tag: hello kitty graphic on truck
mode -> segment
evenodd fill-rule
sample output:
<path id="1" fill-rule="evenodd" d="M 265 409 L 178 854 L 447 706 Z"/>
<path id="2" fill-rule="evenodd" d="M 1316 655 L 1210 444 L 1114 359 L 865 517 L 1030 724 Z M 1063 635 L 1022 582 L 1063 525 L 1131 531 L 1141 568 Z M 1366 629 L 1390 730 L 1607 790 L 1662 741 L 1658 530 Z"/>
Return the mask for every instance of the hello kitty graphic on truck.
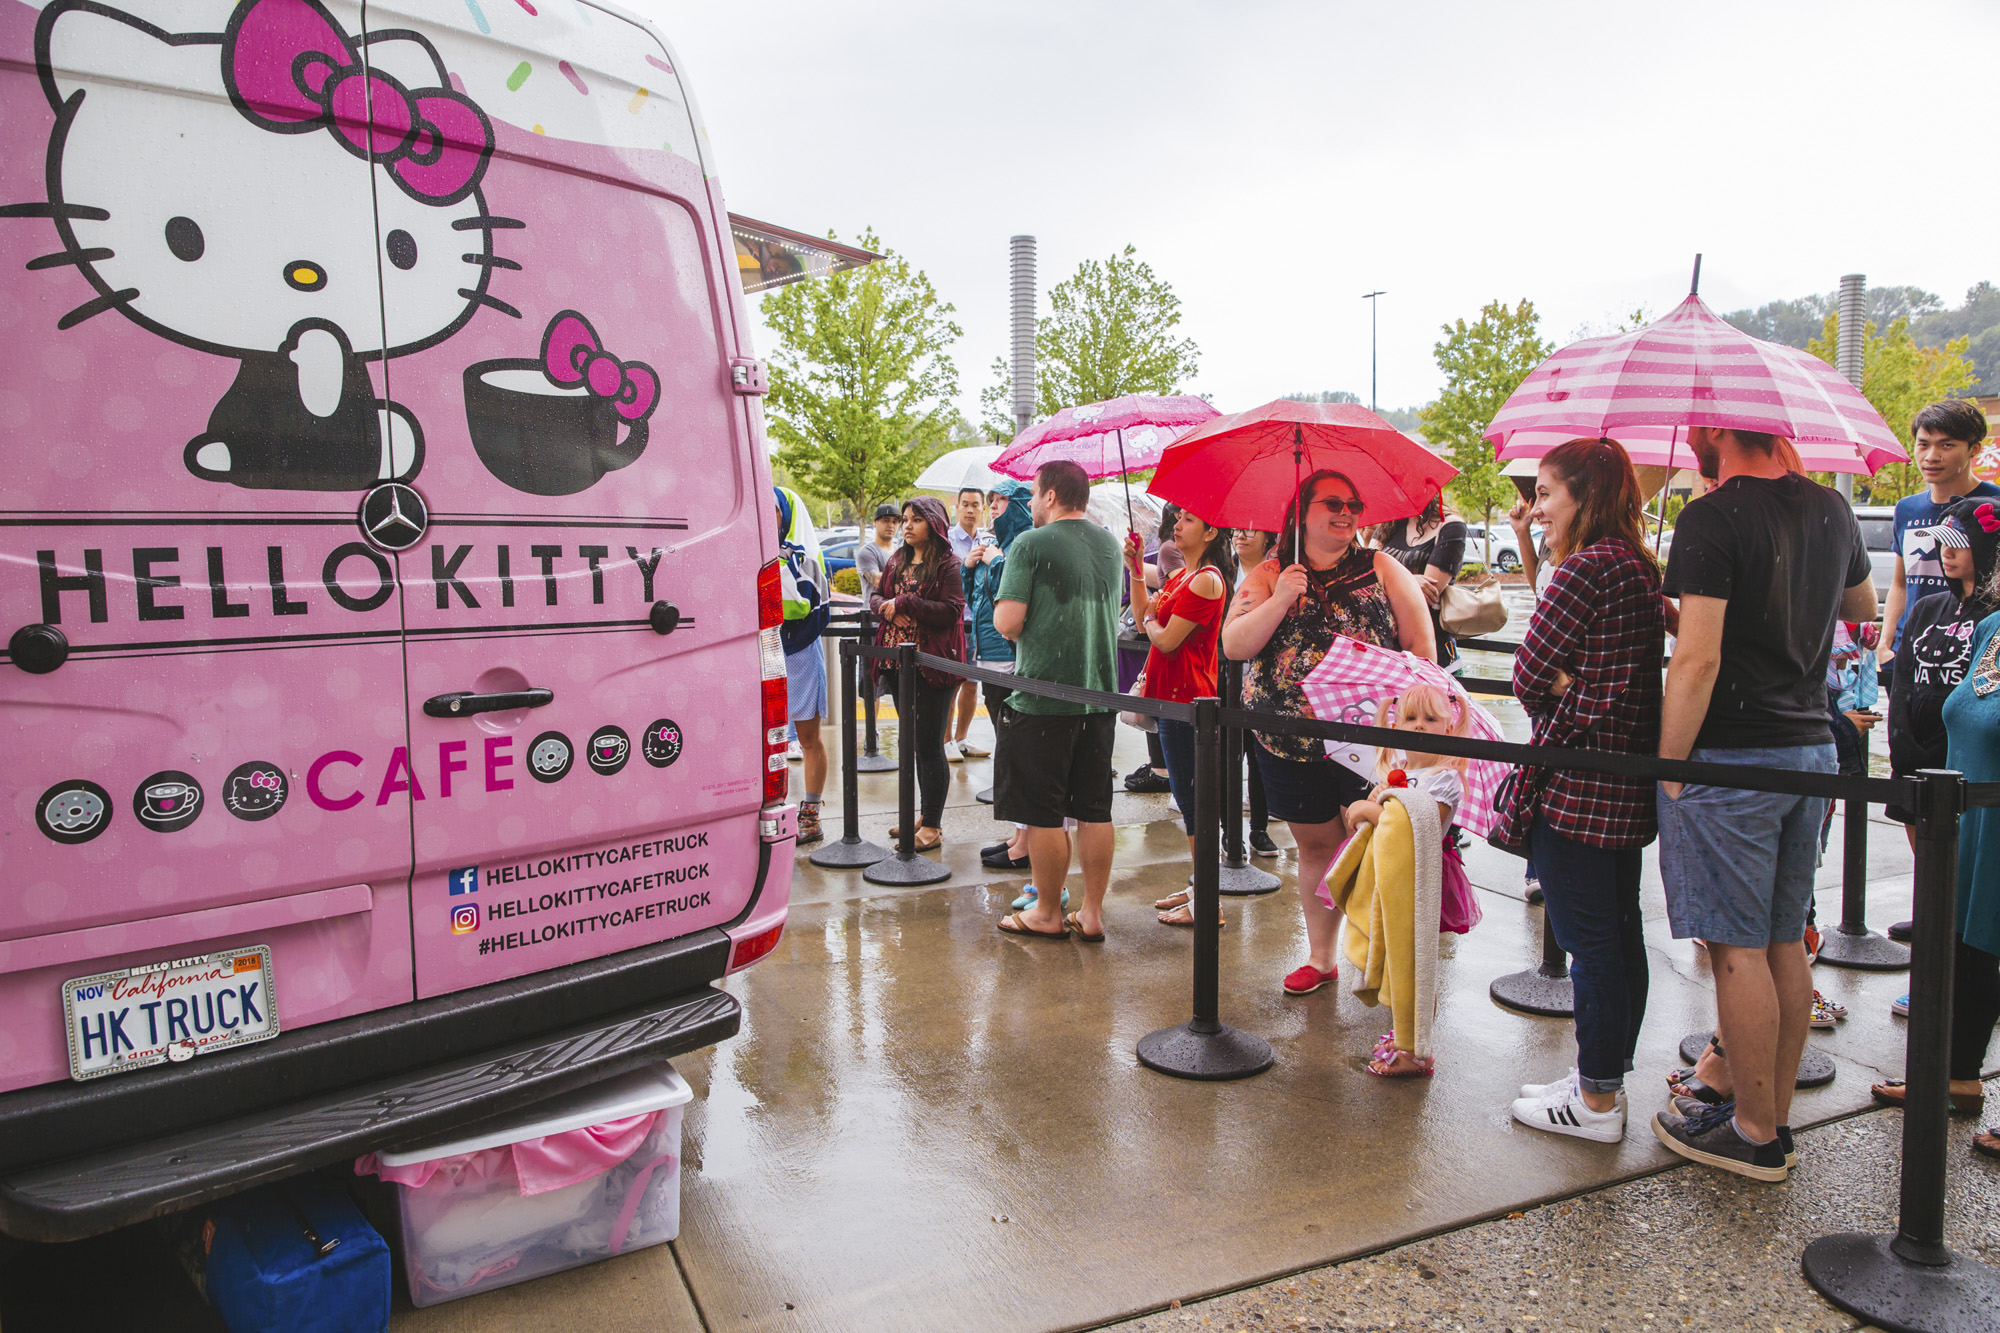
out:
<path id="1" fill-rule="evenodd" d="M 397 312 L 390 357 L 434 345 L 460 330 L 482 303 L 519 316 L 486 293 L 491 270 L 510 262 L 493 254 L 493 230 L 517 224 L 488 215 L 479 187 L 494 145 L 491 125 L 476 103 L 452 89 L 434 47 L 415 31 L 383 32 L 357 44 L 316 0 L 247 0 L 220 33 L 173 34 L 95 0 L 61 0 L 42 11 L 36 32 L 37 68 L 56 119 L 47 154 L 47 201 L 8 205 L 0 215 L 52 219 L 64 246 L 30 267 L 78 267 L 97 294 L 60 318 L 60 330 L 113 310 L 167 340 L 240 361 L 236 379 L 184 453 L 189 470 L 206 479 L 259 488 L 350 490 L 415 475 L 423 461 L 423 430 L 411 411 L 376 394 L 364 363 L 381 359 L 384 299 Z M 160 116 L 152 85 L 210 92 L 236 111 L 181 125 Z M 348 215 L 361 196 L 334 197 L 325 182 L 346 179 L 357 161 L 373 164 L 385 253 L 374 255 L 375 220 Z M 83 88 L 75 69 L 116 74 Z"/>

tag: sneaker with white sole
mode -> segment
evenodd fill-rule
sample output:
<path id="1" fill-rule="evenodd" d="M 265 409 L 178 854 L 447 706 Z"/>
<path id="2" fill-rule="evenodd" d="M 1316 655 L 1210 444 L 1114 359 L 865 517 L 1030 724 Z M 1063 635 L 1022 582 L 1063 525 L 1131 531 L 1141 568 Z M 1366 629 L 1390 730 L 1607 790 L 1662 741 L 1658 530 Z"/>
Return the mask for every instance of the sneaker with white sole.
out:
<path id="1" fill-rule="evenodd" d="M 1771 1183 L 1786 1181 L 1789 1173 L 1784 1147 L 1779 1139 L 1763 1144 L 1750 1144 L 1737 1133 L 1734 1122 L 1734 1103 L 1708 1109 L 1698 1116 L 1684 1116 L 1671 1112 L 1657 1112 L 1652 1121 L 1653 1132 L 1665 1147 L 1683 1157 L 1754 1180 Z"/>
<path id="2" fill-rule="evenodd" d="M 1675 1113 L 1685 1118 L 1689 1118 L 1700 1115 L 1711 1109 L 1710 1105 L 1692 1097 L 1675 1096 L 1670 1099 L 1670 1105 Z M 1796 1168 L 1797 1162 L 1796 1142 L 1789 1125 L 1780 1125 L 1777 1130 L 1779 1144 L 1783 1152 L 1787 1170 Z"/>
<path id="3" fill-rule="evenodd" d="M 1906 993 L 1892 1003 L 1891 1010 L 1893 1015 L 1905 1018 L 1910 1017 L 1910 995 Z"/>
<path id="4" fill-rule="evenodd" d="M 1541 1099 L 1559 1088 L 1575 1084 L 1580 1071 L 1573 1067 L 1568 1073 L 1557 1080 L 1542 1084 L 1520 1084 L 1519 1095 L 1523 1098 Z"/>
<path id="5" fill-rule="evenodd" d="M 1557 1084 L 1547 1095 L 1539 1097 L 1522 1097 L 1512 1102 L 1512 1115 L 1521 1123 L 1543 1131 L 1606 1143 L 1617 1143 L 1624 1137 L 1626 1125 L 1626 1102 L 1622 1094 L 1616 1098 L 1613 1109 L 1605 1112 L 1594 1111 L 1584 1102 L 1581 1090 L 1573 1081 Z"/>

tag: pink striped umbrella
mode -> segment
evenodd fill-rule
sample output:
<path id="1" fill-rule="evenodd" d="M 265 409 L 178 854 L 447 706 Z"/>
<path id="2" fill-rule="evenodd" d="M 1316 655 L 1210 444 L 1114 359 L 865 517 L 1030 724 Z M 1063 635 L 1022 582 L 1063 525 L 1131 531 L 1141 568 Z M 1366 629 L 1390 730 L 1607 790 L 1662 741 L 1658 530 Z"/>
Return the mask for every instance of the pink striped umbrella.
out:
<path id="1" fill-rule="evenodd" d="M 1031 481 L 1042 464 L 1062 460 L 1077 462 L 1093 480 L 1157 466 L 1163 449 L 1191 428 L 1220 415 L 1208 402 L 1198 396 L 1126 394 L 1104 402 L 1065 407 L 1047 420 L 1025 429 L 989 466 L 1001 474 Z"/>
<path id="2" fill-rule="evenodd" d="M 1485 432 L 1501 460 L 1541 457 L 1571 437 L 1608 437 L 1625 446 L 1634 463 L 1684 467 L 1693 461 L 1685 430 L 1698 426 L 1765 432 L 1791 439 L 1807 469 L 1871 473 L 1887 463 L 1907 461 L 1907 451 L 1861 392 L 1830 366 L 1806 352 L 1750 337 L 1715 316 L 1693 293 L 1675 311 L 1638 331 L 1572 343 L 1546 360 L 1514 391 Z"/>

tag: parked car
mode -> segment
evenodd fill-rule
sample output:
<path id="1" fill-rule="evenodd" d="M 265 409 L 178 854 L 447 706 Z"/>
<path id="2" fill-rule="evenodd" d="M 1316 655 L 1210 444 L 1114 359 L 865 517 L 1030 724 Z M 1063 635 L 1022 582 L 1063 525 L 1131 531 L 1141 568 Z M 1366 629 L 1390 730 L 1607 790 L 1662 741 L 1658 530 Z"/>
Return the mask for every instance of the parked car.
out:
<path id="1" fill-rule="evenodd" d="M 1879 598 L 1885 599 L 1893 584 L 1896 553 L 1893 537 L 1894 506 L 1855 506 L 1855 512 L 1870 559 L 1873 580 Z"/>
<path id="2" fill-rule="evenodd" d="M 6 103 L 0 306 L 25 314 L 0 380 L 9 411 L 9 518 L 0 537 L 0 733 L 12 758 L 0 783 L 8 892 L 0 895 L 0 1231 L 41 1242 L 82 1237 L 498 1114 L 734 1035 L 741 1002 L 713 984 L 773 949 L 786 922 L 796 835 L 787 789 L 778 549 L 754 355 L 730 223 L 679 58 L 649 25 L 611 10 L 397 0 L 393 28 L 344 31 L 356 7 L 240 0 L 223 32 L 167 33 L 173 5 L 54 0 L 0 43 Z"/>
<path id="3" fill-rule="evenodd" d="M 1487 558 L 1486 525 L 1474 522 L 1468 523 L 1465 551 L 1465 560 L 1489 563 L 1489 568 L 1501 573 L 1519 572 L 1524 567 L 1517 537 L 1510 524 L 1501 521 L 1492 525 L 1491 560 Z M 1539 541 L 1542 530 L 1537 526 L 1530 534 Z"/>
<path id="4" fill-rule="evenodd" d="M 822 554 L 830 576 L 842 570 L 855 567 L 859 538 L 851 535 L 828 541 L 823 539 L 821 545 Z"/>

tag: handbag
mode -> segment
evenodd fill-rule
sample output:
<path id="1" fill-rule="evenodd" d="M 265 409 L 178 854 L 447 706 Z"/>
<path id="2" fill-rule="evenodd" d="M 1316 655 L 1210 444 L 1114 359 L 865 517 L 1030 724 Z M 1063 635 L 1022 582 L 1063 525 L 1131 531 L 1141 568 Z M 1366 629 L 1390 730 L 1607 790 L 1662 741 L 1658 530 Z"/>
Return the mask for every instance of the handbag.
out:
<path id="1" fill-rule="evenodd" d="M 1490 578 L 1475 586 L 1449 584 L 1441 591 L 1438 609 L 1439 623 L 1446 632 L 1455 638 L 1475 637 L 1496 632 L 1504 628 L 1510 619 L 1497 580 Z"/>
<path id="2" fill-rule="evenodd" d="M 1550 768 L 1516 767 L 1508 770 L 1494 796 L 1494 823 L 1487 836 L 1487 843 L 1496 850 L 1525 859 L 1531 855 L 1529 838 L 1538 814 L 1541 797 L 1554 772 Z"/>
<path id="3" fill-rule="evenodd" d="M 1124 711 L 1119 714 L 1119 721 L 1125 725 L 1146 733 L 1157 733 L 1157 718 L 1147 713 L 1132 711 Z M 1126 693 L 1134 697 L 1145 697 L 1145 675 L 1143 670 Z"/>

